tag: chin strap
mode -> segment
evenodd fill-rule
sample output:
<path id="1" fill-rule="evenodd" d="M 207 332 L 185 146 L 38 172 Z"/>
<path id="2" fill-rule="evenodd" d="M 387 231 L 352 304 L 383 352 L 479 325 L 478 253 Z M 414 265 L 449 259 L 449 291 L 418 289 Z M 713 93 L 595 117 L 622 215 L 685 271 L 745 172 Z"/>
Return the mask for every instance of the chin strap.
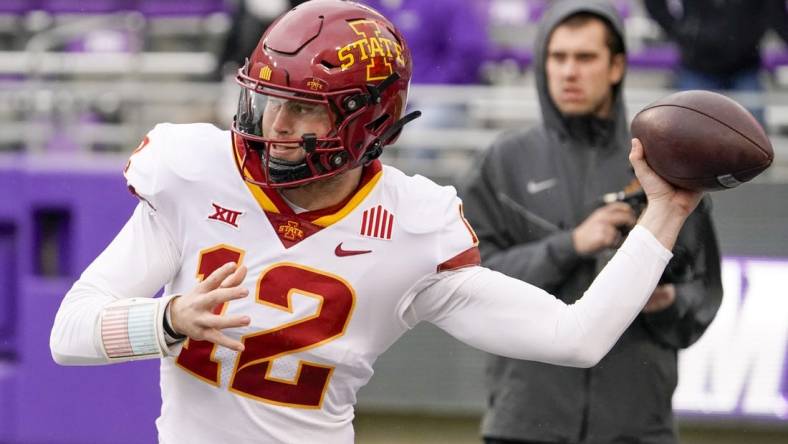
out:
<path id="1" fill-rule="evenodd" d="M 278 159 L 274 157 L 267 158 L 263 154 L 262 158 L 264 167 L 267 167 L 270 181 L 275 184 L 295 181 L 305 179 L 310 177 L 312 173 L 306 161 L 294 162 Z"/>
<path id="2" fill-rule="evenodd" d="M 422 115 L 422 112 L 417 110 L 409 113 L 397 121 L 379 137 L 374 140 L 369 146 L 362 157 L 362 164 L 366 164 L 379 157 L 382 153 L 383 147 L 389 143 L 400 133 L 404 126 Z"/>

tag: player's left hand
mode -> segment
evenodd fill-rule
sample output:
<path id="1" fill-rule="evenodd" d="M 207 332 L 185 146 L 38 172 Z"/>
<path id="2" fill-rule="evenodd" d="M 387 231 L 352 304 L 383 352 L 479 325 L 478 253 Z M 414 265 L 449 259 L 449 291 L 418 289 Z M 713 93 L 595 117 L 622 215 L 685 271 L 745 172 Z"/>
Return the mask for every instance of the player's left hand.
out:
<path id="1" fill-rule="evenodd" d="M 645 158 L 643 146 L 638 138 L 632 139 L 632 147 L 630 152 L 629 159 L 634 169 L 639 182 L 647 196 L 648 206 L 664 206 L 669 211 L 680 211 L 685 218 L 693 211 L 700 201 L 703 195 L 703 191 L 694 191 L 676 187 L 672 185 L 659 176 L 655 171 L 650 168 Z"/>
<path id="2" fill-rule="evenodd" d="M 675 302 L 676 294 L 675 286 L 672 284 L 663 284 L 656 287 L 642 311 L 644 313 L 654 313 L 666 309 Z"/>

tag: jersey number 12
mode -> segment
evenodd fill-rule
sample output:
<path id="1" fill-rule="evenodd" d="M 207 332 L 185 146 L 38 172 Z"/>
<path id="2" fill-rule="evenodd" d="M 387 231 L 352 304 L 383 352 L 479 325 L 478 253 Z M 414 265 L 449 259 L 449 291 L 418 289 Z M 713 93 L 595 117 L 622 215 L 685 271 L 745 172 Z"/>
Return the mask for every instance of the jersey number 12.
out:
<path id="1" fill-rule="evenodd" d="M 272 265 L 261 273 L 257 281 L 255 302 L 277 309 L 292 312 L 291 296 L 293 292 L 318 299 L 318 308 L 315 314 L 266 330 L 258 331 L 242 336 L 241 340 L 245 347 L 244 351 L 237 354 L 228 389 L 239 395 L 274 404 L 305 408 L 319 408 L 335 367 L 306 361 L 299 361 L 294 381 L 279 379 L 270 374 L 272 363 L 275 359 L 322 345 L 343 335 L 353 310 L 355 299 L 355 293 L 349 284 L 337 276 L 301 265 L 283 262 Z M 221 384 L 221 365 L 213 355 L 217 346 L 211 342 L 188 339 L 176 361 L 180 367 L 202 380 L 216 386 Z M 243 263 L 244 250 L 222 244 L 217 246 L 201 251 L 197 274 L 200 281 L 227 262 Z M 227 303 L 215 307 L 214 312 L 220 315 L 226 308 Z"/>

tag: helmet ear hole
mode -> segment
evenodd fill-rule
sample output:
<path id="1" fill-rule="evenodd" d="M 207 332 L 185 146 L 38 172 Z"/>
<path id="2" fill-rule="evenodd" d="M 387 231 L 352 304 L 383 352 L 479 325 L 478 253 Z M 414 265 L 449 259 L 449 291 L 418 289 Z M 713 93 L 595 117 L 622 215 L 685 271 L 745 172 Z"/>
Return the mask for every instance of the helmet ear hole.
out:
<path id="1" fill-rule="evenodd" d="M 369 130 L 374 133 L 378 133 L 379 128 L 390 118 L 390 114 L 384 113 L 364 126 Z"/>
<path id="2" fill-rule="evenodd" d="M 328 70 L 332 70 L 339 67 L 329 61 L 325 60 L 323 60 L 319 63 Z"/>

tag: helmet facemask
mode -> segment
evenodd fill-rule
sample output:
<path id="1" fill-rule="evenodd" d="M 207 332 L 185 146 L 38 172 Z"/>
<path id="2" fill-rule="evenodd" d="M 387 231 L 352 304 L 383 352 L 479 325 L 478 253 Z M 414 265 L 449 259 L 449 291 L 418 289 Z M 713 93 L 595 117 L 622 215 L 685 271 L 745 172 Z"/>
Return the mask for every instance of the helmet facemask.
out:
<path id="1" fill-rule="evenodd" d="M 352 124 L 356 119 L 367 120 L 374 107 L 379 103 L 380 94 L 399 78 L 395 73 L 377 86 L 367 85 L 367 91 L 352 89 L 323 94 L 315 93 L 306 93 L 302 90 L 271 85 L 248 77 L 241 68 L 236 80 L 242 87 L 232 131 L 241 138 L 239 142 L 247 146 L 240 162 L 246 180 L 252 183 L 272 187 L 293 187 L 336 175 L 351 168 L 368 163 L 379 156 L 384 145 L 397 136 L 403 125 L 421 115 L 418 110 L 398 120 L 385 113 L 367 124 L 366 131 L 374 131 L 373 127 L 386 121 L 392 120 L 369 146 L 345 147 L 342 136 L 352 130 Z M 306 132 L 288 137 L 277 137 L 277 128 L 272 122 L 280 116 L 286 119 L 297 119 L 308 125 L 316 124 L 324 130 L 319 133 Z M 277 156 L 275 151 L 285 149 L 302 149 L 306 156 L 293 160 Z M 254 177 L 249 171 L 261 170 L 260 179 Z M 250 158 L 250 151 L 256 153 L 257 159 Z"/>
<path id="2" fill-rule="evenodd" d="M 359 159 L 355 158 L 350 150 L 346 150 L 339 135 L 346 123 L 364 110 L 359 110 L 351 115 L 341 117 L 334 100 L 338 94 L 308 94 L 299 90 L 265 85 L 240 73 L 237 80 L 242 86 L 232 130 L 247 147 L 240 161 L 243 169 L 260 171 L 262 177 L 257 177 L 253 174 L 243 174 L 250 182 L 271 187 L 294 187 L 316 180 L 336 175 L 358 164 Z M 301 128 L 311 128 L 315 130 L 302 132 Z"/>

